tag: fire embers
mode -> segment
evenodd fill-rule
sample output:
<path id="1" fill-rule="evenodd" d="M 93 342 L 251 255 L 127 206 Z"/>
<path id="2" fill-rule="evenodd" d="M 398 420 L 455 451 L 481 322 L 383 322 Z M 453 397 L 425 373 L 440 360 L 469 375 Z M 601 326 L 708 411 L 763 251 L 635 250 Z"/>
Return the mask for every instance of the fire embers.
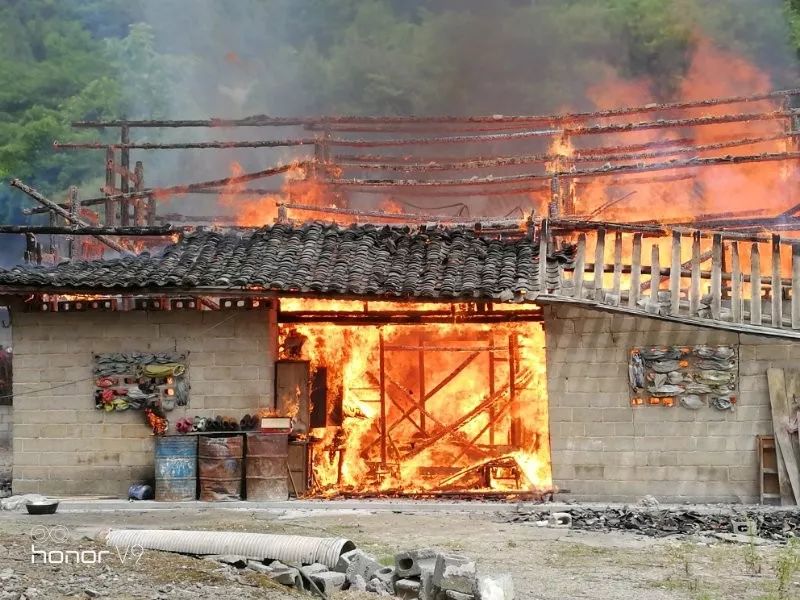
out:
<path id="1" fill-rule="evenodd" d="M 538 322 L 488 325 L 356 326 L 314 324 L 295 327 L 308 341 L 303 348 L 303 358 L 310 360 L 312 372 L 327 368 L 326 426 L 313 425 L 308 438 L 312 441 L 313 492 L 321 495 L 430 494 L 499 494 L 549 491 L 552 487 L 548 443 L 548 429 L 543 332 Z M 287 326 L 281 336 L 290 335 Z"/>

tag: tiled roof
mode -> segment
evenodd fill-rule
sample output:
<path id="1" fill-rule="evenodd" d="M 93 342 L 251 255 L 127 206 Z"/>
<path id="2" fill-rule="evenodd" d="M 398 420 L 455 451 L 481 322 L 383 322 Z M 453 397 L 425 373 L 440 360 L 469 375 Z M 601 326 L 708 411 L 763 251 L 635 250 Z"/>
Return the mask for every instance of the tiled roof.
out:
<path id="1" fill-rule="evenodd" d="M 308 223 L 301 226 L 279 224 L 259 229 L 228 231 L 198 231 L 187 235 L 155 256 L 144 254 L 114 259 L 67 263 L 54 266 L 22 266 L 0 271 L 0 286 L 23 286 L 47 289 L 98 290 L 104 289 L 133 290 L 140 288 L 189 289 L 201 287 L 221 289 L 249 287 L 314 294 L 422 298 L 470 299 L 477 298 L 510 300 L 537 291 L 538 245 L 528 237 L 506 239 L 484 236 L 470 228 L 423 227 L 419 228 L 366 225 L 342 226 L 319 223 Z M 548 285 L 556 286 L 560 279 L 561 266 L 572 259 L 568 250 L 548 259 Z"/>

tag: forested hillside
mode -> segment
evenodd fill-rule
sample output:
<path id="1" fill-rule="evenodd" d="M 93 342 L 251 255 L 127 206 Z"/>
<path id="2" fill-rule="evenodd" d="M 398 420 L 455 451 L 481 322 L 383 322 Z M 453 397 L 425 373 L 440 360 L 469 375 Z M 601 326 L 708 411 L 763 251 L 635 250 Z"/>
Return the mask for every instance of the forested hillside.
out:
<path id="1" fill-rule="evenodd" d="M 279 115 L 321 113 L 399 114 L 536 113 L 596 106 L 596 92 L 609 80 L 637 82 L 649 100 L 667 100 L 679 94 L 696 49 L 704 44 L 754 64 L 775 88 L 798 83 L 797 56 L 800 45 L 800 0 L 333 0 L 6 0 L 0 4 L 0 179 L 23 177 L 49 193 L 60 193 L 68 185 L 100 176 L 97 156 L 52 152 L 53 139 L 97 138 L 97 132 L 78 133 L 69 129 L 69 121 L 83 118 L 240 116 L 256 112 Z M 0 221 L 20 220 L 19 197 L 0 186 Z M 624 105 L 633 99 L 607 88 L 603 103 Z"/>

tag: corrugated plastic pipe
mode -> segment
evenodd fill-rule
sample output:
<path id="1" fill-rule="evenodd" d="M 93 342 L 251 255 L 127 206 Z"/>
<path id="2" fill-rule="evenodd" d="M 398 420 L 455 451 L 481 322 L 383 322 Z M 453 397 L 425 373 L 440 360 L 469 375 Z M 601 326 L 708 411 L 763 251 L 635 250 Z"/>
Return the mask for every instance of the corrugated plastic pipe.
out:
<path id="1" fill-rule="evenodd" d="M 123 550 L 138 546 L 147 549 L 198 555 L 216 555 L 229 554 L 242 556 L 255 560 L 272 559 L 287 563 L 303 564 L 322 563 L 331 569 L 335 567 L 340 555 L 356 548 L 352 541 L 342 538 L 323 538 L 288 535 L 281 535 L 254 533 L 186 530 L 110 530 L 106 536 L 106 544 Z"/>

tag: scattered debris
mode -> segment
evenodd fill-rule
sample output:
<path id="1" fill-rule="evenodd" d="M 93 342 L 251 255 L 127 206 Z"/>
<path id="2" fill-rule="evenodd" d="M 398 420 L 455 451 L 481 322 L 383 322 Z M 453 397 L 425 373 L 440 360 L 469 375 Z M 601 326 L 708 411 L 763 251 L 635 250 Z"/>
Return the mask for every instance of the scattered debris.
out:
<path id="1" fill-rule="evenodd" d="M 371 592 L 382 597 L 396 597 L 404 600 L 514 600 L 512 577 L 506 574 L 479 578 L 474 560 L 462 555 L 439 553 L 427 547 L 397 553 L 394 566 L 383 566 L 372 556 L 357 548 L 342 554 L 333 570 L 319 562 L 308 564 L 286 564 L 277 560 L 256 561 L 237 554 L 205 555 L 203 559 L 218 562 L 226 568 L 248 569 L 267 576 L 275 582 L 327 598 L 331 592 L 345 589 Z M 568 520 L 571 515 L 563 513 Z M 1 580 L 5 572 L 0 572 Z"/>
<path id="2" fill-rule="evenodd" d="M 37 494 L 26 494 L 24 495 L 11 496 L 0 500 L 0 510 L 5 510 L 9 511 L 22 510 L 29 504 L 36 503 L 43 503 L 47 501 L 47 497 Z"/>
<path id="3" fill-rule="evenodd" d="M 723 512 L 708 512 L 679 508 L 658 509 L 630 506 L 597 508 L 581 506 L 565 509 L 564 513 L 570 515 L 572 520 L 571 526 L 576 529 L 600 531 L 622 530 L 654 537 L 711 532 L 732 533 L 732 519 L 738 522 L 751 522 L 761 538 L 782 541 L 795 536 L 800 529 L 800 510 L 778 510 L 767 508 L 752 508 Z M 537 524 L 550 521 L 551 513 L 547 510 L 522 507 L 515 513 L 500 514 L 500 518 L 506 522 L 529 522 Z"/>

